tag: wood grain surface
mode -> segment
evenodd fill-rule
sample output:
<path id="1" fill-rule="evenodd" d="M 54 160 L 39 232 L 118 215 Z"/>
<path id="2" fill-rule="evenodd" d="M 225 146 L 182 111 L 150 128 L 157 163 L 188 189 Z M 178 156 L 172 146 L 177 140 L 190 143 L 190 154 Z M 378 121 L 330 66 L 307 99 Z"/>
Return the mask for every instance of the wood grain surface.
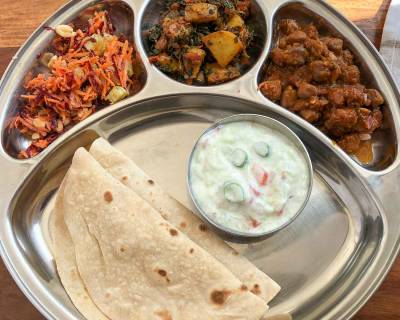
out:
<path id="1" fill-rule="evenodd" d="M 0 75 L 2 74 L 18 48 L 27 38 L 38 25 L 56 9 L 68 1 L 62 0 L 0 0 Z M 379 48 L 383 25 L 390 0 L 329 0 L 328 2 L 340 10 L 343 14 L 356 23 L 374 44 Z M 356 320 L 400 320 L 400 258 L 398 258 L 390 273 L 379 289 L 372 298 L 355 317 Z M 5 268 L 2 262 L 0 262 L 0 320 L 38 320 L 44 318 L 29 302 L 17 287 Z"/>

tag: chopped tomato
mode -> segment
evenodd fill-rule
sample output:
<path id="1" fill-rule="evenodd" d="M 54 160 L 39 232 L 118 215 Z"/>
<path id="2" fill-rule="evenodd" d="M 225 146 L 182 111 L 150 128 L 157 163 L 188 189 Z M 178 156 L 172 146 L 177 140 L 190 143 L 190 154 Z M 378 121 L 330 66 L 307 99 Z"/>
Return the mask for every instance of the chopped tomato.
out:
<path id="1" fill-rule="evenodd" d="M 252 171 L 257 181 L 260 186 L 264 186 L 267 184 L 269 176 L 268 174 L 260 165 L 256 164 L 252 166 Z"/>

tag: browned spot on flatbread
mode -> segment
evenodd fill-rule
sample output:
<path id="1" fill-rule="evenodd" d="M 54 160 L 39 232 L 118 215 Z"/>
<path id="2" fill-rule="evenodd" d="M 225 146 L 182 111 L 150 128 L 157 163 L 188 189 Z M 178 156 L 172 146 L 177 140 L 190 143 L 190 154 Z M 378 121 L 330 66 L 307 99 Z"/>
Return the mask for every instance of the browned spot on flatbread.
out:
<path id="1" fill-rule="evenodd" d="M 110 298 L 111 296 L 111 294 L 107 292 L 105 295 L 106 298 Z"/>
<path id="2" fill-rule="evenodd" d="M 120 252 L 122 252 L 122 253 L 126 251 L 127 249 L 128 248 L 124 245 L 123 244 L 120 248 Z"/>
<path id="3" fill-rule="evenodd" d="M 163 269 L 156 269 L 155 271 L 169 283 L 170 281 L 169 277 L 167 275 L 167 271 Z"/>
<path id="4" fill-rule="evenodd" d="M 168 310 L 163 310 L 155 312 L 155 315 L 159 316 L 161 320 L 173 320 L 172 316 L 171 315 Z"/>
<path id="5" fill-rule="evenodd" d="M 158 272 L 162 277 L 166 277 L 167 275 L 167 271 L 163 270 L 164 269 L 159 269 Z"/>
<path id="6" fill-rule="evenodd" d="M 73 270 L 70 270 L 70 274 L 73 279 L 75 279 L 79 276 L 78 275 L 75 269 L 71 269 Z"/>
<path id="7" fill-rule="evenodd" d="M 186 222 L 181 222 L 180 224 L 181 228 L 186 228 L 187 226 Z"/>
<path id="8" fill-rule="evenodd" d="M 190 250 L 191 255 L 194 251 L 194 249 L 192 247 Z"/>
<path id="9" fill-rule="evenodd" d="M 242 290 L 240 291 L 247 291 L 248 289 L 248 287 L 246 285 L 242 284 L 240 289 Z"/>
<path id="10" fill-rule="evenodd" d="M 154 181 L 151 179 L 149 179 L 148 182 L 151 186 L 152 185 L 154 184 Z"/>
<path id="11" fill-rule="evenodd" d="M 234 254 L 232 255 L 237 255 L 235 256 L 239 255 L 239 252 L 235 250 L 234 249 L 232 253 Z"/>
<path id="12" fill-rule="evenodd" d="M 104 194 L 104 200 L 109 203 L 112 202 L 113 198 L 112 193 L 110 191 L 106 191 Z"/>
<path id="13" fill-rule="evenodd" d="M 170 229 L 169 231 L 172 236 L 177 236 L 178 235 L 178 231 L 174 229 Z"/>
<path id="14" fill-rule="evenodd" d="M 123 182 L 125 182 L 129 179 L 128 178 L 127 176 L 123 176 L 122 179 Z"/>
<path id="15" fill-rule="evenodd" d="M 258 284 L 254 284 L 253 288 L 250 290 L 253 294 L 260 295 L 261 293 L 260 286 Z"/>
<path id="16" fill-rule="evenodd" d="M 207 230 L 207 226 L 201 223 L 199 226 L 199 229 L 204 232 L 205 231 Z"/>
<path id="17" fill-rule="evenodd" d="M 216 304 L 221 305 L 223 305 L 225 302 L 227 298 L 230 293 L 230 291 L 226 290 L 214 290 L 211 294 L 211 301 Z"/>

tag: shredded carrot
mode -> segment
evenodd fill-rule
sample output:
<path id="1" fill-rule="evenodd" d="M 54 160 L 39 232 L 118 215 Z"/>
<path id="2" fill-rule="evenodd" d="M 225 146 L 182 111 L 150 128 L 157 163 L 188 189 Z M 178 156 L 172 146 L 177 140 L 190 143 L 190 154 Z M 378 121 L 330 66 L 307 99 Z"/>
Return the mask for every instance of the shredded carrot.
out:
<path id="1" fill-rule="evenodd" d="M 32 71 L 26 78 L 19 111 L 9 122 L 8 128 L 17 130 L 32 139 L 30 146 L 19 154 L 19 158 L 28 158 L 34 156 L 43 150 L 61 134 L 77 123 L 87 118 L 101 106 L 107 104 L 108 93 L 116 86 L 124 87 L 131 95 L 140 89 L 140 75 L 138 70 L 129 78 L 127 69 L 142 70 L 139 66 L 132 65 L 140 63 L 134 48 L 125 38 L 114 35 L 114 28 L 108 15 L 107 11 L 96 12 L 88 21 L 87 28 L 74 30 L 76 36 L 69 38 L 62 38 L 56 34 L 50 49 L 57 57 L 51 61 L 48 73 L 33 74 Z M 102 41 L 99 46 L 98 41 Z"/>
<path id="2" fill-rule="evenodd" d="M 19 97 L 26 99 L 31 100 L 36 98 L 36 95 L 22 95 Z"/>

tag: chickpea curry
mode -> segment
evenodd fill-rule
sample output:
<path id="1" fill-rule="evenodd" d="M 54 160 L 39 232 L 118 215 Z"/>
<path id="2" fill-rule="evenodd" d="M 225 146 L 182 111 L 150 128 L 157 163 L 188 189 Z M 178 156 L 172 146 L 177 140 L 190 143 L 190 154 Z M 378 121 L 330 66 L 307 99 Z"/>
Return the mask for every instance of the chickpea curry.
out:
<path id="1" fill-rule="evenodd" d="M 142 67 L 140 59 L 133 46 L 123 34 L 117 35 L 107 11 L 96 12 L 88 21 L 87 26 L 75 29 L 73 24 L 56 26 L 54 30 L 47 28 L 55 33 L 55 37 L 47 52 L 42 53 L 38 58 L 37 63 L 40 67 L 26 76 L 17 113 L 10 121 L 8 126 L 10 130 L 17 130 L 31 141 L 28 147 L 18 153 L 18 158 L 29 158 L 35 156 L 44 149 L 59 136 L 75 124 L 85 119 L 103 106 L 114 103 L 140 90 L 141 86 Z"/>
<path id="2" fill-rule="evenodd" d="M 239 77 L 250 63 L 250 56 L 247 49 L 252 45 L 255 35 L 254 29 L 248 23 L 251 7 L 251 0 L 210 0 L 206 1 L 186 0 L 167 1 L 167 8 L 160 19 L 160 23 L 149 27 L 144 32 L 148 42 L 150 62 L 154 64 L 163 72 L 177 80 L 188 84 L 201 85 L 213 85 L 226 82 Z"/>
<path id="3" fill-rule="evenodd" d="M 313 24 L 301 26 L 294 20 L 282 19 L 278 27 L 279 36 L 277 46 L 271 51 L 269 63 L 266 67 L 265 80 L 259 86 L 261 93 L 268 98 L 300 116 L 317 127 L 335 141 L 346 152 L 357 156 L 361 150 L 368 150 L 371 154 L 371 136 L 374 131 L 381 127 L 383 119 L 382 109 L 385 101 L 380 92 L 372 88 L 368 88 L 362 84 L 360 71 L 350 50 L 345 47 L 342 38 L 327 36 L 320 36 L 317 29 Z M 365 163 L 373 159 L 364 157 L 360 155 L 358 159 Z M 365 148 L 366 144 L 370 148 Z"/>

